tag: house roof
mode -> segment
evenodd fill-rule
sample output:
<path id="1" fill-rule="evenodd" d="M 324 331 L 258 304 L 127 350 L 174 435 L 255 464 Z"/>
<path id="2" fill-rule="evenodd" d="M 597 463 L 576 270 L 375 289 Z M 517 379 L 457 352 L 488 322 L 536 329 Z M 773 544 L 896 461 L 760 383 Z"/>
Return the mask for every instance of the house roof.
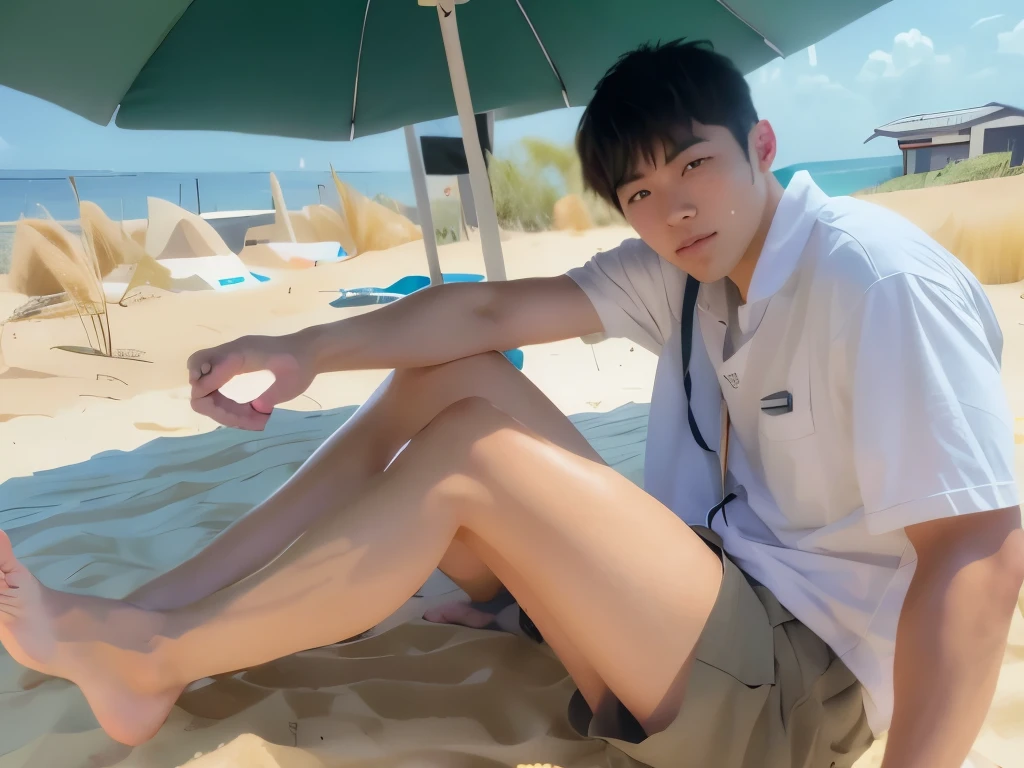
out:
<path id="1" fill-rule="evenodd" d="M 875 129 L 874 133 L 866 139 L 865 143 L 877 137 L 885 137 L 903 139 L 957 133 L 978 124 L 1003 117 L 1019 115 L 1024 117 L 1024 110 L 1001 103 L 993 102 L 986 105 L 973 108 L 909 116 L 892 122 Z"/>

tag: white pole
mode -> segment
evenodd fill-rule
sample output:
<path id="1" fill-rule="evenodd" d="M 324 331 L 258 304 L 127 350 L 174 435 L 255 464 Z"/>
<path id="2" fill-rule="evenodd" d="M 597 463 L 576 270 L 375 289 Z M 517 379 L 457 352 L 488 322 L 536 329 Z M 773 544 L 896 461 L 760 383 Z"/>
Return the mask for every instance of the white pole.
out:
<path id="1" fill-rule="evenodd" d="M 406 126 L 404 130 L 419 218 L 425 246 L 431 286 L 443 283 L 438 251 L 426 180 L 426 176 L 419 141 L 413 126 Z"/>
<path id="2" fill-rule="evenodd" d="M 501 246 L 498 223 L 469 90 L 469 86 L 460 42 L 455 9 L 456 3 L 465 0 L 418 0 L 421 5 L 436 3 L 438 16 L 468 163 L 471 187 L 477 215 L 487 278 L 491 281 L 506 280 L 506 275 Z"/>

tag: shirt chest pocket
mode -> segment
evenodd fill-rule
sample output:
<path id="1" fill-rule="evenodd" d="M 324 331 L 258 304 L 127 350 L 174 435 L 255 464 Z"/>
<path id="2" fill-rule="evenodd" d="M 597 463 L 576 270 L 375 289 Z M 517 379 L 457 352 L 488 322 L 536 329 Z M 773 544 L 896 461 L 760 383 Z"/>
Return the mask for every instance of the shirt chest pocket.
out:
<path id="1" fill-rule="evenodd" d="M 791 396 L 792 410 L 787 411 L 763 409 L 758 415 L 758 441 L 765 482 L 774 499 L 790 523 L 798 527 L 814 527 L 821 524 L 819 513 L 822 492 L 821 451 L 819 436 L 816 432 L 812 408 L 809 372 L 806 353 L 799 353 L 794 358 L 786 376 L 775 379 L 775 386 L 770 386 L 771 379 L 765 381 L 767 396 L 786 391 Z"/>
<path id="2" fill-rule="evenodd" d="M 758 430 L 762 453 L 771 452 L 773 445 L 798 440 L 814 434 L 815 430 L 811 399 L 809 362 L 806 344 L 800 344 L 788 365 L 779 360 L 761 385 L 762 398 L 759 403 Z"/>

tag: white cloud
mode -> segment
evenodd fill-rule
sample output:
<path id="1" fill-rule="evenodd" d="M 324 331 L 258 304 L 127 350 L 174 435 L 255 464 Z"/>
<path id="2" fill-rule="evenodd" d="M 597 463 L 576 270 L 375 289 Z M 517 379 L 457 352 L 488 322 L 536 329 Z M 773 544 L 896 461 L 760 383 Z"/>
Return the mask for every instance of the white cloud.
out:
<path id="1" fill-rule="evenodd" d="M 1011 31 L 998 34 L 998 51 L 1001 53 L 1024 55 L 1024 19 Z"/>
<path id="2" fill-rule="evenodd" d="M 983 17 L 972 24 L 970 28 L 973 29 L 981 25 L 998 19 L 1003 18 L 1004 14 L 997 14 L 989 16 Z"/>
<path id="3" fill-rule="evenodd" d="M 300 169 L 304 169 L 306 165 L 304 157 L 300 157 L 299 162 L 299 167 Z"/>
<path id="4" fill-rule="evenodd" d="M 812 44 L 807 50 L 808 50 L 809 63 L 811 67 L 816 67 L 818 62 L 817 61 L 817 57 L 816 46 Z"/>
<path id="5" fill-rule="evenodd" d="M 915 28 L 907 32 L 897 34 L 894 41 L 893 53 L 893 62 L 899 75 L 912 67 L 935 58 L 935 50 L 933 40 Z"/>
<path id="6" fill-rule="evenodd" d="M 912 70 L 929 65 L 948 65 L 952 63 L 952 57 L 947 54 L 936 54 L 933 40 L 915 27 L 907 32 L 898 33 L 894 38 L 892 51 L 877 50 L 870 52 L 857 78 L 862 81 L 871 81 L 883 78 L 897 78 Z"/>
<path id="7" fill-rule="evenodd" d="M 876 50 L 869 53 L 867 60 L 862 67 L 861 71 L 857 78 L 863 80 L 871 80 L 883 77 L 896 77 L 896 72 L 892 54 L 881 50 Z"/>
<path id="8" fill-rule="evenodd" d="M 4 140 L 2 136 L 0 136 L 0 152 L 1 152 L 11 147 L 10 146 L 5 140 Z"/>
<path id="9" fill-rule="evenodd" d="M 934 50 L 934 44 L 931 38 L 924 35 L 918 28 L 913 28 L 907 32 L 898 33 L 895 37 L 894 41 L 896 45 L 904 45 L 910 48 L 921 46 L 929 49 Z"/>

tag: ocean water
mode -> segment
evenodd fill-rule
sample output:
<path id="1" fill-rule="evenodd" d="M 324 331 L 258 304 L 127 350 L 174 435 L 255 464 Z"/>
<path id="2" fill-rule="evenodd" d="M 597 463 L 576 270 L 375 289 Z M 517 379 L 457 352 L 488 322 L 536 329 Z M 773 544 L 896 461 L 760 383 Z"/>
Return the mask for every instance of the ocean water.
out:
<path id="1" fill-rule="evenodd" d="M 267 210 L 272 208 L 269 172 L 233 173 L 118 173 L 72 170 L 18 171 L 0 170 L 0 222 L 16 221 L 20 216 L 38 216 L 40 204 L 57 220 L 77 219 L 77 204 L 69 177 L 74 176 L 80 198 L 97 203 L 113 220 L 146 218 L 148 197 L 157 197 L 173 202 L 195 214 L 231 210 Z M 295 209 L 315 203 L 337 204 L 338 198 L 330 172 L 306 171 L 275 172 L 289 207 Z M 411 175 L 405 172 L 339 173 L 341 179 L 370 198 L 382 194 L 407 206 L 415 204 Z"/>
<path id="2" fill-rule="evenodd" d="M 812 162 L 791 165 L 773 172 L 785 187 L 797 171 L 806 170 L 821 189 L 830 196 L 845 196 L 877 186 L 904 173 L 902 155 L 895 156 Z"/>
<path id="3" fill-rule="evenodd" d="M 146 218 L 148 197 L 160 197 L 195 213 L 235 210 L 270 210 L 272 206 L 268 172 L 236 173 L 117 173 L 78 170 L 0 171 L 0 273 L 7 272 L 13 239 L 13 226 L 3 226 L 2 222 L 15 222 L 21 217 L 38 217 L 47 213 L 55 219 L 70 221 L 78 218 L 76 199 L 69 177 L 74 175 L 80 199 L 95 202 L 113 220 Z M 822 189 L 830 195 L 845 195 L 877 185 L 902 173 L 902 158 L 889 157 L 817 162 L 793 165 L 774 171 L 785 186 L 797 171 L 807 170 Z M 330 173 L 317 171 L 275 171 L 289 208 L 295 211 L 306 205 L 322 203 L 338 208 L 339 201 Z M 408 172 L 380 172 L 358 173 L 338 172 L 340 178 L 368 197 L 384 195 L 405 206 L 415 207 L 415 199 L 411 176 Z"/>

